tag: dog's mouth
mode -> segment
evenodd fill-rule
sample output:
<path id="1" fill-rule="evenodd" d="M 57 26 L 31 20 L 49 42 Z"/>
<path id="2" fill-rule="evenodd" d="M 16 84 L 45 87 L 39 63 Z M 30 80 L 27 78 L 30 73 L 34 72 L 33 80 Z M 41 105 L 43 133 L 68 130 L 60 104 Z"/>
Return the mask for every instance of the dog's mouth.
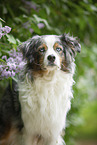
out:
<path id="1" fill-rule="evenodd" d="M 48 66 L 52 67 L 57 66 L 55 63 L 49 62 L 47 66 L 50 67 Z"/>
<path id="2" fill-rule="evenodd" d="M 48 63 L 48 65 L 44 66 L 43 69 L 46 70 L 51 71 L 56 70 L 60 70 L 60 67 L 53 63 Z"/>

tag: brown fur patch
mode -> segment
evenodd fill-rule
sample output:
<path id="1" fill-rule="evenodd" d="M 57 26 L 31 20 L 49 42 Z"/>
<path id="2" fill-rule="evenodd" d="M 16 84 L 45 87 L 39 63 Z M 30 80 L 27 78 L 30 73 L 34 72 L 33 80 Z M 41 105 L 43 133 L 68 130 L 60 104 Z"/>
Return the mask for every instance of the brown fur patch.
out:
<path id="1" fill-rule="evenodd" d="M 40 135 L 38 135 L 34 137 L 34 141 L 32 145 L 43 145 L 44 144 L 44 140 L 42 136 Z"/>
<path id="2" fill-rule="evenodd" d="M 63 55 L 63 48 L 59 43 L 55 43 L 54 46 L 55 51 L 57 47 L 61 48 L 62 50 L 62 51 L 58 52 L 60 58 L 61 70 L 66 71 L 64 72 L 69 72 L 67 68 L 67 62 L 66 62 L 64 54 Z"/>
<path id="3" fill-rule="evenodd" d="M 61 69 L 62 71 L 69 72 L 69 71 L 67 67 L 67 63 L 65 59 L 65 56 L 63 54 L 61 58 L 62 59 L 61 64 Z"/>
<path id="4" fill-rule="evenodd" d="M 42 44 L 38 49 L 38 51 L 42 48 L 46 49 L 44 50 L 46 51 L 47 50 L 47 46 L 44 44 Z"/>
<path id="5" fill-rule="evenodd" d="M 17 135 L 17 131 L 18 132 L 16 128 L 11 128 L 13 129 L 6 130 L 5 134 L 1 137 L 3 138 L 0 138 L 0 145 L 11 145 L 14 141 Z"/>
<path id="6" fill-rule="evenodd" d="M 48 70 L 38 70 L 36 71 L 32 71 L 32 76 L 35 78 L 39 77 L 43 77 L 44 75 L 48 74 Z"/>
<path id="7" fill-rule="evenodd" d="M 54 49 L 55 51 L 57 47 L 58 49 L 58 47 L 62 49 L 62 51 L 58 52 L 61 54 L 63 50 L 63 48 L 59 43 L 55 43 L 54 45 Z"/>

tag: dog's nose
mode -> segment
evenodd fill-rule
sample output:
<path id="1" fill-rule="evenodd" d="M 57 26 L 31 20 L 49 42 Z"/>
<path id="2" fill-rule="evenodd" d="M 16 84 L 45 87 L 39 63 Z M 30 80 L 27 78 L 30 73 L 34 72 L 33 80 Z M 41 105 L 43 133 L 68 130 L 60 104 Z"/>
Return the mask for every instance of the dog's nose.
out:
<path id="1" fill-rule="evenodd" d="M 49 55 L 47 58 L 49 61 L 53 63 L 55 60 L 55 56 L 53 55 Z"/>

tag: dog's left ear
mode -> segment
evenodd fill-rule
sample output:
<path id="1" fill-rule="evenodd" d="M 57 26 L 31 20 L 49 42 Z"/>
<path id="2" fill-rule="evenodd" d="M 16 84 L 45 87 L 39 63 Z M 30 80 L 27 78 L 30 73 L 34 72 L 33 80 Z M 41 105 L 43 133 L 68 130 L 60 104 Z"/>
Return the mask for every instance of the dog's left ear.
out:
<path id="1" fill-rule="evenodd" d="M 74 56 L 75 56 L 78 51 L 80 54 L 81 48 L 81 46 L 76 38 L 68 36 L 70 35 L 68 34 L 64 34 L 62 35 L 61 36 L 61 41 L 64 48 L 65 46 L 65 49 L 69 49 L 66 51 L 69 51 L 70 54 Z"/>

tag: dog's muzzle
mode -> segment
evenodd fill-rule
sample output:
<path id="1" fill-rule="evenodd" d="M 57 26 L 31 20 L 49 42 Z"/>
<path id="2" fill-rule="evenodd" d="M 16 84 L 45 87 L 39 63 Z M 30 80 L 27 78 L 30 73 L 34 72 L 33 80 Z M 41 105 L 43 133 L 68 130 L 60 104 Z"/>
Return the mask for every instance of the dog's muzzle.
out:
<path id="1" fill-rule="evenodd" d="M 51 56 L 50 54 L 47 58 L 48 62 L 48 65 L 54 66 L 53 65 L 55 66 L 55 62 L 54 64 L 56 58 L 53 54 Z"/>

